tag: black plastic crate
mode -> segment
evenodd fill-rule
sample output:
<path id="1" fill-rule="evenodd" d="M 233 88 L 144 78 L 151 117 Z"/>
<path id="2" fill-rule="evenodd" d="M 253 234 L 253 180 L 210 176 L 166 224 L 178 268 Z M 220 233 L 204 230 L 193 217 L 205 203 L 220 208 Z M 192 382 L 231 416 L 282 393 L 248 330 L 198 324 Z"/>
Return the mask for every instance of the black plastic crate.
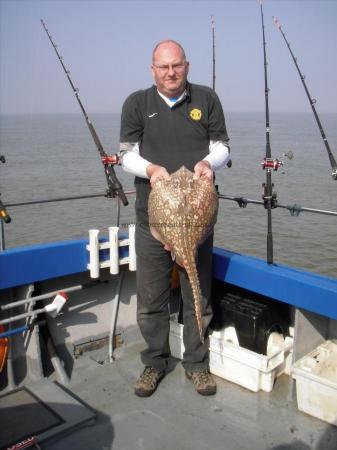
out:
<path id="1" fill-rule="evenodd" d="M 282 333 L 285 337 L 288 332 L 290 324 L 290 309 L 289 305 L 261 296 L 255 294 L 249 291 L 232 287 L 228 284 L 215 281 L 213 285 L 212 297 L 212 301 L 214 317 L 211 325 L 213 329 L 218 330 L 228 326 L 235 327 L 240 346 L 261 354 L 266 354 L 267 350 L 267 344 L 270 333 L 276 331 Z"/>

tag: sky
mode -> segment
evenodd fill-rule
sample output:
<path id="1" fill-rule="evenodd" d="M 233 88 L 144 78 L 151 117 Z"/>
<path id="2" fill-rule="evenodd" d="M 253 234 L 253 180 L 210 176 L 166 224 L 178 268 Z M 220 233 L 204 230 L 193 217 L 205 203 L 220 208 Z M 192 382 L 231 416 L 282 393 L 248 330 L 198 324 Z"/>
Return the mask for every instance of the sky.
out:
<path id="1" fill-rule="evenodd" d="M 190 65 L 189 81 L 212 86 L 212 45 L 211 14 L 215 20 L 216 66 L 216 88 L 225 112 L 243 112 L 264 111 L 264 72 L 260 4 L 255 0 L 183 1 L 51 0 L 0 0 L 0 114 L 80 113 L 79 107 L 55 53 L 39 20 L 44 19 L 76 86 L 80 89 L 80 97 L 88 113 L 119 112 L 126 97 L 133 91 L 149 87 L 153 82 L 150 70 L 152 50 L 156 43 L 167 38 L 179 41 L 185 49 Z M 316 108 L 320 112 L 337 112 L 337 0 L 265 0 L 263 3 L 268 62 L 269 108 L 276 112 L 310 112 L 310 106 L 294 64 L 282 36 L 273 23 L 272 16 L 278 17 L 304 74 L 311 96 L 317 100 Z"/>

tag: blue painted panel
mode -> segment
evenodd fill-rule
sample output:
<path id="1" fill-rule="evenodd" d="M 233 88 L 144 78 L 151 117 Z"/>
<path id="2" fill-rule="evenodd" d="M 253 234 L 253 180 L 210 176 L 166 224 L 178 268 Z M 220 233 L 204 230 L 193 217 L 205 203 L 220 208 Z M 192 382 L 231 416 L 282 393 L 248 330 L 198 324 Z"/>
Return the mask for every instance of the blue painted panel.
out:
<path id="1" fill-rule="evenodd" d="M 260 259 L 239 254 L 224 250 L 219 248 L 215 248 L 213 259 L 213 270 L 215 278 L 229 283 L 295 306 L 301 308 L 335 319 L 337 319 L 337 279 L 332 278 L 319 275 L 302 270 L 276 264 L 270 265 Z"/>
<path id="2" fill-rule="evenodd" d="M 221 249 L 215 247 L 213 271 L 215 278 L 249 290 L 337 320 L 337 279 L 326 277 L 280 265 L 269 265 L 264 261 L 257 258 L 242 255 Z M 0 289 L 22 285 L 34 282 L 87 271 L 88 253 L 86 249 L 88 239 L 82 239 L 10 249 L 0 254 Z M 128 256 L 128 247 L 120 247 L 120 257 Z M 108 252 L 104 250 L 101 254 L 101 260 L 108 259 Z M 107 241 L 103 237 L 100 241 Z"/>
<path id="3" fill-rule="evenodd" d="M 30 283 L 87 271 L 87 265 L 89 261 L 89 254 L 85 248 L 88 243 L 88 239 L 80 239 L 28 246 L 10 249 L 0 253 L 0 289 L 5 289 Z M 121 247 L 119 253 L 121 258 L 128 255 L 128 247 Z M 105 250 L 100 252 L 101 261 L 107 260 L 109 256 L 109 252 Z M 105 238 L 100 238 L 100 243 L 108 240 Z M 120 236 L 122 239 L 126 237 L 125 234 Z"/>
<path id="4" fill-rule="evenodd" d="M 9 249 L 0 254 L 0 289 L 17 286 L 33 282 L 85 271 L 87 262 L 87 253 L 85 247 L 88 241 L 84 240 L 65 241 L 61 242 Z"/>

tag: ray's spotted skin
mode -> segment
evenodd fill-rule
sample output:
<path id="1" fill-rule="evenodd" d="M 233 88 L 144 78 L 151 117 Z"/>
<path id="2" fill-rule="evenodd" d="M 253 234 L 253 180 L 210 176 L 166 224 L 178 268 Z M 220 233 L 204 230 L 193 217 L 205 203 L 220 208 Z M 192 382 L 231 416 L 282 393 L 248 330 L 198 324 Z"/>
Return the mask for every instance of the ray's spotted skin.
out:
<path id="1" fill-rule="evenodd" d="M 214 186 L 211 181 L 201 178 L 195 180 L 191 171 L 182 166 L 179 170 L 173 173 L 169 180 L 161 179 L 154 183 L 149 198 L 149 219 L 151 232 L 155 238 L 162 242 L 166 248 L 171 250 L 173 256 L 178 264 L 186 269 L 193 293 L 195 308 L 195 313 L 201 340 L 204 341 L 204 332 L 202 320 L 202 308 L 201 293 L 196 264 L 197 249 L 211 233 L 216 222 L 218 209 L 218 197 Z"/>

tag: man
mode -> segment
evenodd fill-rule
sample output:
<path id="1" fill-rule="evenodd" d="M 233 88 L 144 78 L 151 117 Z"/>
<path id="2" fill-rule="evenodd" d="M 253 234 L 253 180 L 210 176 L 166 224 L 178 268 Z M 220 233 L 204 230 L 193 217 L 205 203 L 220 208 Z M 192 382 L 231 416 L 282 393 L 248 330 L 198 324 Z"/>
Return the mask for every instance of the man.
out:
<path id="1" fill-rule="evenodd" d="M 156 84 L 148 89 L 132 93 L 124 103 L 121 120 L 120 151 L 123 169 L 135 175 L 136 197 L 137 308 L 137 321 L 148 348 L 140 354 L 145 369 L 135 385 L 135 394 L 139 396 L 149 396 L 154 392 L 165 373 L 170 355 L 169 342 L 169 314 L 168 305 L 170 294 L 170 282 L 173 264 L 171 256 L 161 243 L 153 238 L 150 232 L 148 220 L 148 198 L 151 187 L 160 178 L 169 179 L 169 175 L 184 165 L 193 172 L 196 178 L 201 177 L 213 180 L 213 170 L 223 166 L 227 163 L 229 156 L 228 140 L 222 108 L 217 96 L 210 88 L 189 83 L 187 79 L 189 63 L 180 44 L 170 39 L 159 43 L 154 49 L 151 69 Z M 183 302 L 184 336 L 185 351 L 182 363 L 188 378 L 192 380 L 197 391 L 204 396 L 216 393 L 216 385 L 209 371 L 208 347 L 209 343 L 206 335 L 205 343 L 201 343 L 195 316 L 193 296 L 185 269 L 179 268 L 179 273 Z M 210 302 L 213 235 L 200 247 L 198 254 L 198 269 L 203 299 L 203 327 L 207 329 L 212 316 Z"/>

